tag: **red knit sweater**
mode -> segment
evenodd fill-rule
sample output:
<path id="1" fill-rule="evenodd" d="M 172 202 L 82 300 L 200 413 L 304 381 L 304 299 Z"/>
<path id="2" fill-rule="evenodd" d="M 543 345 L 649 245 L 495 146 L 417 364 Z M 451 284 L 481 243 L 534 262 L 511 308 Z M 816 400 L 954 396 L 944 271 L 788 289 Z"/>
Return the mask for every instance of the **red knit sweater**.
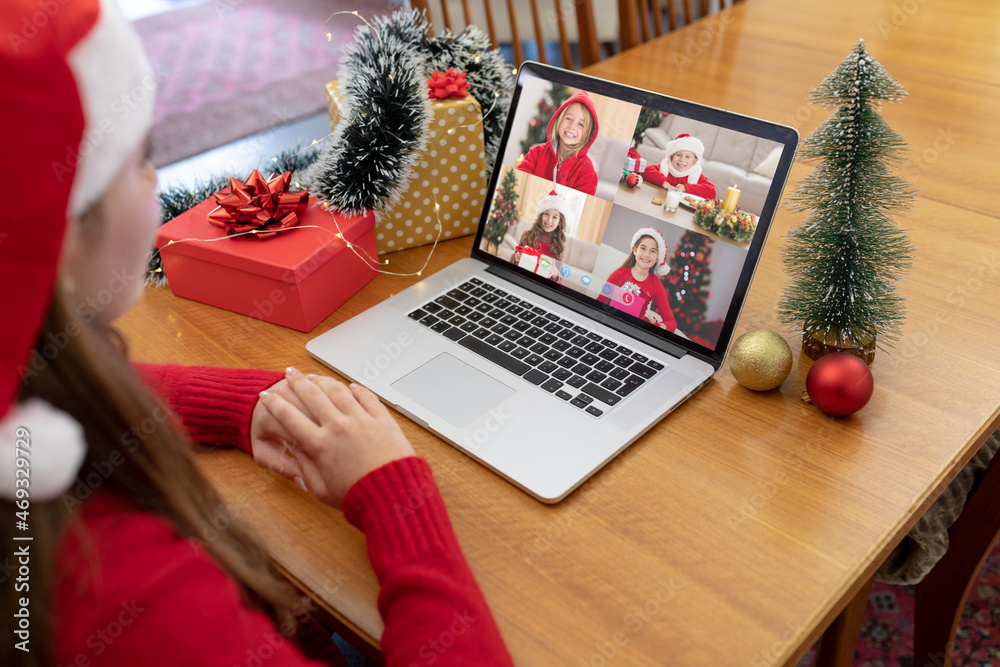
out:
<path id="1" fill-rule="evenodd" d="M 263 613 L 245 606 L 238 588 L 202 549 L 179 537 L 161 516 L 140 511 L 109 493 L 99 492 L 80 508 L 81 530 L 68 530 L 58 552 L 55 610 L 56 665 L 145 666 L 320 665 L 305 659 Z M 350 489 L 343 503 L 344 517 L 365 534 L 369 558 L 381 586 L 377 604 L 385 625 L 381 643 L 386 665 L 512 665 L 510 658 L 488 607 L 461 552 L 427 462 L 413 457 L 393 462 L 365 476 Z M 249 452 L 249 421 L 259 393 L 283 377 L 272 372 L 145 364 L 139 369 L 179 415 L 193 440 L 205 444 L 238 446 Z M 396 512 L 397 507 L 414 507 L 413 498 L 422 500 L 414 512 Z"/>

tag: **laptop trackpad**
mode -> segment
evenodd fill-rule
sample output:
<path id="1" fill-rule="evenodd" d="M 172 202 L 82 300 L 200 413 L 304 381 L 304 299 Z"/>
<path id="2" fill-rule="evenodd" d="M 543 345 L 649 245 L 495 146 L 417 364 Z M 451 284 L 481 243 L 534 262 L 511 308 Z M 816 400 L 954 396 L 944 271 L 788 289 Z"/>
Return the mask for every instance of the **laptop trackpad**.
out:
<path id="1" fill-rule="evenodd" d="M 498 381 L 447 353 L 443 353 L 390 385 L 393 388 L 457 428 L 464 428 L 494 407 L 514 394 L 515 390 Z"/>

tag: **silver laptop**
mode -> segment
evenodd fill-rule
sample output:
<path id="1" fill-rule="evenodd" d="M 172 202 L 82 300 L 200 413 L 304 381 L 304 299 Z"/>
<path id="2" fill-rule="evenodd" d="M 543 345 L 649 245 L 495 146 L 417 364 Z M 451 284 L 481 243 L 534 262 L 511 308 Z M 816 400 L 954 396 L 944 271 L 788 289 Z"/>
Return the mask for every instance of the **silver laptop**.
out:
<path id="1" fill-rule="evenodd" d="M 544 503 L 557 503 L 703 386 L 723 362 L 794 157 L 799 135 L 792 128 L 534 63 L 525 63 L 518 72 L 515 92 L 470 257 L 457 262 L 307 343 L 307 352 L 342 375 L 371 388 L 382 400 Z M 715 199 L 734 211 L 709 223 L 695 214 Z"/>

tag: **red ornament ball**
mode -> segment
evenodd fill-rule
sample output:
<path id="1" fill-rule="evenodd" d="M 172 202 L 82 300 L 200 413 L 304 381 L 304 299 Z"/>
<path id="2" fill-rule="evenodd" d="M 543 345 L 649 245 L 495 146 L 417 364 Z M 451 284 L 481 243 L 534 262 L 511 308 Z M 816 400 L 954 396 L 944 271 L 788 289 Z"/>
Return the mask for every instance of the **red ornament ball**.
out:
<path id="1" fill-rule="evenodd" d="M 871 372 L 866 363 L 858 357 L 843 352 L 836 352 L 824 356 L 817 360 L 809 370 L 806 380 L 806 388 L 810 401 L 823 412 L 832 416 L 847 416 L 859 411 L 867 404 L 873 394 L 874 382 Z"/>
<path id="2" fill-rule="evenodd" d="M 634 172 L 630 172 L 626 177 L 626 182 L 627 186 L 631 188 L 635 188 L 640 182 L 638 174 Z"/>

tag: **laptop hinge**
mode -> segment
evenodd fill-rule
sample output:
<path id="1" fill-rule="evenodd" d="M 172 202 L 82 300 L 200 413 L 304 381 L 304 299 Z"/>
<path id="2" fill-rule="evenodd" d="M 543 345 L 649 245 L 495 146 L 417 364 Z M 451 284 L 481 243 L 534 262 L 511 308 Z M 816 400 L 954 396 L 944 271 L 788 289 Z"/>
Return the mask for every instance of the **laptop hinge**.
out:
<path id="1" fill-rule="evenodd" d="M 492 265 L 488 265 L 486 271 L 544 298 L 549 299 L 564 307 L 587 317 L 588 318 L 677 358 L 683 357 L 690 352 L 680 346 L 660 338 L 652 334 L 630 326 L 597 310 L 586 306 L 567 296 L 546 287 L 539 286 L 532 280 Z"/>

